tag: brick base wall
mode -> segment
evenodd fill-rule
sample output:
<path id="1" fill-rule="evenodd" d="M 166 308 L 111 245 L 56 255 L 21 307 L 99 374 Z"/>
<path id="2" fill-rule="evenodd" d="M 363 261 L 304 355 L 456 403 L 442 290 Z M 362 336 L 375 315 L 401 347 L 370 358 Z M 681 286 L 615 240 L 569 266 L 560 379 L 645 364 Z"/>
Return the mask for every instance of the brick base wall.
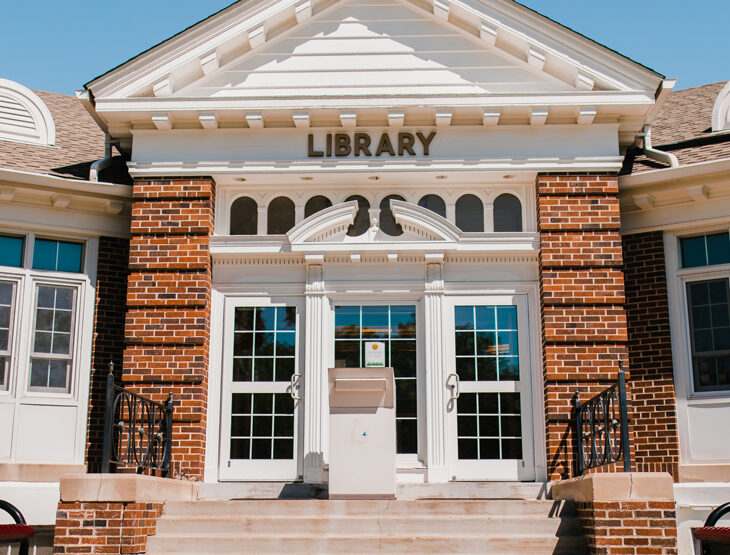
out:
<path id="1" fill-rule="evenodd" d="M 627 361 L 627 329 L 624 288 L 617 177 L 608 175 L 541 174 L 537 179 L 538 227 L 541 239 L 540 276 L 543 346 L 544 384 L 548 475 L 553 481 L 573 475 L 574 441 L 570 423 L 573 397 L 578 390 L 584 400 L 603 390 L 616 380 L 619 360 Z"/>
<path id="2" fill-rule="evenodd" d="M 577 512 L 582 524 L 590 553 L 594 555 L 674 555 L 678 553 L 676 545 L 676 533 L 675 502 L 671 500 L 648 500 L 646 501 L 602 501 L 576 502 Z"/>
<path id="3" fill-rule="evenodd" d="M 73 503 L 62 503 L 58 505 L 54 542 L 54 553 L 67 555 L 86 554 L 101 554 L 132 555 L 146 553 L 147 538 L 156 532 L 157 520 L 162 512 L 164 503 L 77 502 Z"/>
<path id="4" fill-rule="evenodd" d="M 679 449 L 667 287 L 663 235 L 660 231 L 623 236 L 629 341 L 628 345 L 631 365 L 632 406 L 635 469 L 646 472 L 668 472 L 678 481 Z"/>
<path id="5" fill-rule="evenodd" d="M 92 371 L 91 375 L 87 435 L 87 465 L 89 472 L 96 472 L 100 470 L 103 439 L 103 428 L 106 380 L 109 362 L 113 361 L 119 369 L 121 365 L 124 348 L 124 331 L 129 250 L 129 239 L 122 238 L 100 237 L 97 270 L 95 316 L 92 352 Z"/>

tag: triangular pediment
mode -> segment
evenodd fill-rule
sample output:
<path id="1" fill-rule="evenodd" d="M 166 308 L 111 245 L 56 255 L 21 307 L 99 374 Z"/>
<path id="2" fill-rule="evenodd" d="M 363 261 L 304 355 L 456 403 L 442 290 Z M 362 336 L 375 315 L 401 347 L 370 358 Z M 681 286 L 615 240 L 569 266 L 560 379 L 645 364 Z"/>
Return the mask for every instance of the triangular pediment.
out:
<path id="1" fill-rule="evenodd" d="M 360 96 L 439 96 L 567 93 L 578 91 L 623 91 L 655 89 L 659 75 L 515 3 L 502 0 L 280 0 L 276 2 L 240 1 L 87 84 L 97 98 L 250 98 Z"/>
<path id="2" fill-rule="evenodd" d="M 265 44 L 170 94 L 174 98 L 304 98 L 368 96 L 443 96 L 550 93 L 576 91 L 577 87 L 559 79 L 502 50 L 497 49 L 414 6 L 397 0 L 347 0 L 338 3 L 319 16 L 290 30 L 269 44 Z"/>

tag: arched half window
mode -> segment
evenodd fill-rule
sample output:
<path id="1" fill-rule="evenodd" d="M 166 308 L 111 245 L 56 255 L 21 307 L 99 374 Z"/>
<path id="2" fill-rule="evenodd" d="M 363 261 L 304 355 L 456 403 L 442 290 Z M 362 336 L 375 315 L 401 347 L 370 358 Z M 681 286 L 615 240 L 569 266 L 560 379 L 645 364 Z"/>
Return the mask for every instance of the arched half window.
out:
<path id="1" fill-rule="evenodd" d="M 353 224 L 348 227 L 347 235 L 353 237 L 362 235 L 369 229 L 369 213 L 368 211 L 370 207 L 368 200 L 361 196 L 357 195 L 354 195 L 347 198 L 345 202 L 357 201 L 358 205 L 358 209 Z"/>
<path id="2" fill-rule="evenodd" d="M 432 211 L 441 216 L 445 218 L 446 216 L 446 207 L 445 203 L 442 198 L 437 195 L 433 194 L 428 194 L 423 197 L 419 200 L 418 205 Z"/>
<path id="3" fill-rule="evenodd" d="M 398 195 L 388 195 L 380 202 L 380 210 L 379 225 L 381 230 L 386 234 L 392 236 L 398 236 L 403 234 L 402 225 L 396 223 L 396 222 L 390 207 L 390 200 L 398 200 L 402 201 L 406 199 Z"/>
<path id="4" fill-rule="evenodd" d="M 493 205 L 494 227 L 494 232 L 518 232 L 522 231 L 522 209 L 520 200 L 515 196 L 511 194 L 502 194 L 496 198 Z"/>
<path id="5" fill-rule="evenodd" d="M 484 232 L 484 209 L 482 201 L 474 195 L 470 194 L 465 194 L 457 200 L 455 208 L 456 214 L 456 226 L 465 232 Z"/>
<path id="6" fill-rule="evenodd" d="M 307 218 L 316 213 L 324 209 L 332 206 L 332 202 L 326 197 L 321 195 L 317 195 L 309 199 L 305 205 L 305 212 L 304 216 Z"/>
<path id="7" fill-rule="evenodd" d="M 295 220 L 295 205 L 291 199 L 282 196 L 274 199 L 268 206 L 267 219 L 267 233 L 271 235 L 278 235 L 285 234 L 294 226 Z"/>
<path id="8" fill-rule="evenodd" d="M 253 235 L 257 234 L 258 217 L 258 209 L 256 201 L 249 197 L 239 197 L 232 203 L 230 214 L 230 235 Z"/>

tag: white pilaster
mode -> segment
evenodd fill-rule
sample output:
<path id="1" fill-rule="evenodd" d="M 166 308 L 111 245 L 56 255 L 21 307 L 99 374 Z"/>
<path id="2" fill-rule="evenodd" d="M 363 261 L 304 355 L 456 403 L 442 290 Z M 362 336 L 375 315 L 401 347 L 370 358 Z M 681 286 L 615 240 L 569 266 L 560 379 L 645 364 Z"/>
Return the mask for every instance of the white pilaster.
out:
<path id="1" fill-rule="evenodd" d="M 268 207 L 266 206 L 259 205 L 257 209 L 258 210 L 257 225 L 257 235 L 263 236 L 267 234 L 267 215 Z"/>
<path id="2" fill-rule="evenodd" d="M 299 223 L 305 219 L 305 205 L 304 205 L 299 204 L 295 205 L 295 224 Z"/>
<path id="3" fill-rule="evenodd" d="M 305 365 L 303 374 L 304 396 L 303 481 L 311 483 L 324 483 L 323 467 L 328 409 L 327 377 L 324 336 L 326 301 L 324 286 L 323 263 L 325 258 L 321 255 L 307 255 L 307 263 L 305 301 Z"/>
<path id="4" fill-rule="evenodd" d="M 426 390 L 427 436 L 426 462 L 428 469 L 428 482 L 448 482 L 446 423 L 446 380 L 443 344 L 444 338 L 444 302 L 443 255 L 427 255 L 424 313 L 425 333 L 425 368 Z"/>

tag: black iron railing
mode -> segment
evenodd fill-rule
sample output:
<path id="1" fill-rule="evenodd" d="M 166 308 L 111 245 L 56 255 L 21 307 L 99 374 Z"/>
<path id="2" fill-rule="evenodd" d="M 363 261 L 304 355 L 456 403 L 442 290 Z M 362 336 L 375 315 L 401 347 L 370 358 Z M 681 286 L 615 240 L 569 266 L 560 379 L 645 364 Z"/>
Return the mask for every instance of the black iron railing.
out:
<path id="1" fill-rule="evenodd" d="M 163 477 L 169 477 L 171 468 L 171 449 L 173 413 L 173 398 L 171 393 L 164 404 L 152 401 L 115 385 L 113 372 L 114 364 L 110 363 L 107 377 L 102 462 L 102 473 L 115 472 L 118 466 L 135 467 L 138 473 L 148 470 L 160 472 Z"/>
<path id="2" fill-rule="evenodd" d="M 586 470 L 623 461 L 623 472 L 630 472 L 631 468 L 625 378 L 622 363 L 619 363 L 618 381 L 591 399 L 581 404 L 577 392 L 574 398 L 574 422 L 576 438 L 576 475 L 581 476 Z"/>

